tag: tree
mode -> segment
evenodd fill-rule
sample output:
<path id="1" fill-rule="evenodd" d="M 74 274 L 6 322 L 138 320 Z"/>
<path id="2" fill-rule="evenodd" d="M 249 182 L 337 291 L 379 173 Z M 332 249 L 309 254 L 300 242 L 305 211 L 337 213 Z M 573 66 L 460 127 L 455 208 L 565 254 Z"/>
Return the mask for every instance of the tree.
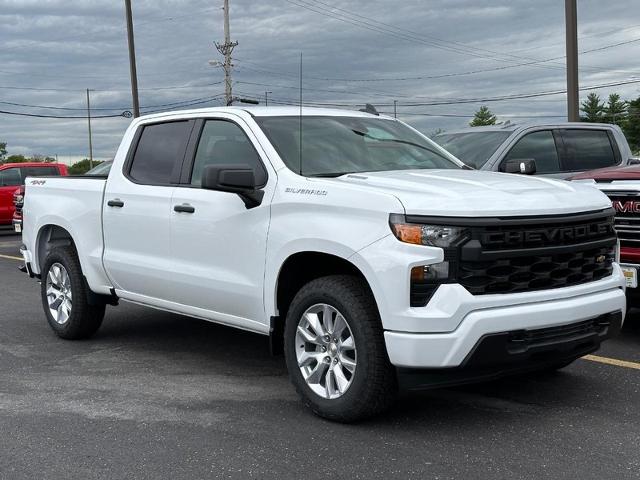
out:
<path id="1" fill-rule="evenodd" d="M 71 175 L 82 175 L 91 169 L 90 161 L 86 158 L 72 165 L 68 169 L 68 173 Z M 93 163 L 94 167 L 103 162 L 95 161 Z"/>
<path id="2" fill-rule="evenodd" d="M 625 122 L 627 116 L 627 109 L 628 105 L 626 101 L 621 100 L 620 94 L 615 93 L 611 93 L 608 98 L 608 102 L 605 108 L 605 122 L 614 124 L 621 125 Z"/>
<path id="3" fill-rule="evenodd" d="M 581 106 L 580 110 L 585 114 L 581 117 L 581 121 L 585 122 L 596 123 L 604 121 L 605 109 L 605 105 L 601 100 L 599 95 L 592 91 L 587 97 L 587 99 L 581 103 Z"/>
<path id="4" fill-rule="evenodd" d="M 622 127 L 628 142 L 633 152 L 636 153 L 640 150 L 640 96 L 636 99 L 629 102 L 628 101 L 627 120 Z"/>
<path id="5" fill-rule="evenodd" d="M 0 163 L 4 162 L 4 157 L 6 156 L 7 152 L 6 146 L 7 146 L 6 142 L 0 142 Z"/>
<path id="6" fill-rule="evenodd" d="M 482 126 L 495 125 L 497 120 L 496 116 L 485 106 L 481 106 L 479 110 L 475 114 L 474 119 L 468 124 L 473 127 Z"/>
<path id="7" fill-rule="evenodd" d="M 26 157 L 22 155 L 17 154 L 19 155 L 14 154 L 9 156 L 5 158 L 5 163 L 24 163 L 29 161 L 30 160 Z"/>

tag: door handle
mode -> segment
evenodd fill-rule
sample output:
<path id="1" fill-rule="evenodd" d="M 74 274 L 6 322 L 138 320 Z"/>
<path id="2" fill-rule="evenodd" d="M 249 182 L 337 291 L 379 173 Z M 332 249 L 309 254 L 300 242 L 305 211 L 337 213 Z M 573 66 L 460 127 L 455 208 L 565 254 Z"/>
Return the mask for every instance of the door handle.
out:
<path id="1" fill-rule="evenodd" d="M 184 204 L 180 205 L 176 205 L 174 206 L 174 210 L 175 212 L 184 213 L 195 213 L 195 208 L 192 206 L 188 204 Z"/>
<path id="2" fill-rule="evenodd" d="M 111 207 L 121 208 L 124 207 L 124 202 L 119 199 L 115 198 L 117 199 L 109 200 L 107 203 L 108 206 Z"/>

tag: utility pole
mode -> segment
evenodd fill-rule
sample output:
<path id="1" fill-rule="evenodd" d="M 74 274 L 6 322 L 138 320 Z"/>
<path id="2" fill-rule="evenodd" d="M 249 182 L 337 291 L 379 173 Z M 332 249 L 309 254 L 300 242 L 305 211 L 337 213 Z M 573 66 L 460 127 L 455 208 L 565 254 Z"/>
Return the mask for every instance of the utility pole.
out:
<path id="1" fill-rule="evenodd" d="M 233 50 L 238 44 L 238 42 L 231 42 L 230 38 L 229 21 L 229 0 L 224 0 L 224 43 L 222 44 L 215 42 L 215 46 L 219 53 L 223 55 L 225 59 L 223 65 L 225 76 L 225 102 L 227 106 L 232 105 L 233 100 L 232 91 L 231 68 L 232 68 L 231 57 Z"/>
<path id="2" fill-rule="evenodd" d="M 265 106 L 268 106 L 268 94 L 269 94 L 274 92 L 269 91 L 265 91 Z"/>
<path id="3" fill-rule="evenodd" d="M 578 67 L 578 49 L 577 26 L 577 9 L 576 0 L 565 0 L 566 39 L 566 54 L 567 76 L 567 95 L 568 121 L 573 122 L 579 122 L 579 90 Z"/>
<path id="4" fill-rule="evenodd" d="M 87 110 L 88 127 L 89 141 L 89 161 L 90 169 L 93 168 L 93 160 L 92 137 L 91 118 L 90 95 L 90 90 L 86 88 Z"/>
<path id="5" fill-rule="evenodd" d="M 397 100 L 393 100 L 394 108 L 394 118 L 397 118 Z"/>
<path id="6" fill-rule="evenodd" d="M 125 0 L 125 4 L 127 29 L 129 56 L 130 67 L 131 85 L 133 108 L 133 115 L 135 119 L 140 116 L 137 75 L 134 38 L 132 14 L 131 0 Z"/>

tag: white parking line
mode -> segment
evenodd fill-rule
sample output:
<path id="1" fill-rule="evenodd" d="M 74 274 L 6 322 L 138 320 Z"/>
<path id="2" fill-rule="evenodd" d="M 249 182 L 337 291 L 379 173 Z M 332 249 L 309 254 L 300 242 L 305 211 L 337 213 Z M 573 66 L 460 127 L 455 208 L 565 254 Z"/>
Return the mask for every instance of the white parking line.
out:
<path id="1" fill-rule="evenodd" d="M 0 258 L 2 258 L 14 260 L 23 261 L 23 258 L 14 256 L 4 255 L 0 254 Z"/>

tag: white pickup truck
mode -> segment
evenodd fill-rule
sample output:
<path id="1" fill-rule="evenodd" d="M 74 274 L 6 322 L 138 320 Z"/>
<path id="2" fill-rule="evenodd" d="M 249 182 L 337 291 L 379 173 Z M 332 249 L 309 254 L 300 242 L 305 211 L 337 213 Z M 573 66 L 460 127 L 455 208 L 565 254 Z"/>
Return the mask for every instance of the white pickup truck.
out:
<path id="1" fill-rule="evenodd" d="M 134 120 L 122 140 L 108 177 L 29 178 L 26 183 L 22 253 L 27 273 L 41 279 L 42 302 L 48 323 L 62 339 L 86 338 L 99 330 L 107 305 L 123 300 L 269 335 L 273 350 L 283 349 L 292 382 L 307 405 L 318 414 L 337 421 L 351 421 L 374 415 L 391 405 L 399 388 L 417 388 L 471 381 L 520 372 L 559 368 L 592 351 L 621 328 L 625 310 L 624 277 L 616 261 L 617 247 L 611 204 L 604 194 L 590 187 L 547 179 L 467 170 L 460 161 L 403 122 L 369 113 L 319 109 L 230 107 L 157 114 Z"/>

